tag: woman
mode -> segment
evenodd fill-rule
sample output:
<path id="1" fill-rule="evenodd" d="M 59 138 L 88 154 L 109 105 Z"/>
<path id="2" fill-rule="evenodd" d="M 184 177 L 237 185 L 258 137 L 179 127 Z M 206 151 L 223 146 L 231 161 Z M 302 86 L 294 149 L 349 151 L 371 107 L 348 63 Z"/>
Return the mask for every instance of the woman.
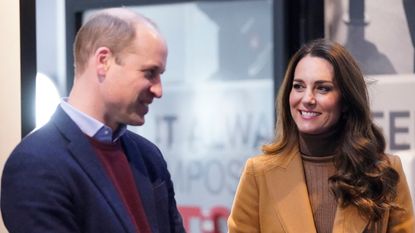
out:
<path id="1" fill-rule="evenodd" d="M 272 233 L 325 233 L 400 232 L 411 233 L 415 232 L 412 204 L 408 187 L 399 157 L 385 154 L 385 141 L 381 131 L 372 122 L 367 91 L 364 78 L 358 66 L 352 57 L 341 45 L 320 38 L 305 45 L 291 59 L 277 99 L 277 112 L 276 137 L 273 143 L 263 146 L 263 154 L 249 159 L 242 174 L 228 222 L 229 233 Z"/>

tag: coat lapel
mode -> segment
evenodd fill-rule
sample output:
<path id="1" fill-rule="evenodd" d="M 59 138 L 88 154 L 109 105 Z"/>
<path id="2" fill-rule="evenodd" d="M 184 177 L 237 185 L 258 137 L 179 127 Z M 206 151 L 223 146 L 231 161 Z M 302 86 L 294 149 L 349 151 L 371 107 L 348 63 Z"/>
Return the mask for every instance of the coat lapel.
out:
<path id="1" fill-rule="evenodd" d="M 275 210 L 280 217 L 283 225 L 287 233 L 296 233 L 300 232 L 305 233 L 316 233 L 316 229 L 314 223 L 313 216 L 309 200 L 303 169 L 301 158 L 297 148 L 291 152 L 285 155 L 276 157 L 275 166 L 274 166 L 265 172 L 265 178 L 273 200 Z"/>
<path id="2" fill-rule="evenodd" d="M 101 165 L 87 138 L 78 127 L 60 107 L 58 107 L 52 119 L 52 120 L 61 133 L 68 141 L 67 147 L 69 152 L 92 181 L 105 198 L 117 217 L 124 227 L 126 231 L 131 233 L 135 232 L 135 228 L 118 194 L 102 166 Z"/>
<path id="3" fill-rule="evenodd" d="M 134 176 L 136 183 L 146 215 L 153 232 L 159 232 L 155 210 L 156 208 L 154 204 L 155 203 L 153 191 L 153 185 L 150 180 L 145 163 L 141 154 L 140 149 L 137 144 L 126 135 L 121 139 L 127 156 L 131 166 L 132 172 Z"/>
<path id="4" fill-rule="evenodd" d="M 340 205 L 338 205 L 336 212 L 333 229 L 333 233 L 363 233 L 368 223 L 368 220 L 360 215 L 357 208 L 353 205 L 350 205 L 344 208 L 340 207 Z"/>

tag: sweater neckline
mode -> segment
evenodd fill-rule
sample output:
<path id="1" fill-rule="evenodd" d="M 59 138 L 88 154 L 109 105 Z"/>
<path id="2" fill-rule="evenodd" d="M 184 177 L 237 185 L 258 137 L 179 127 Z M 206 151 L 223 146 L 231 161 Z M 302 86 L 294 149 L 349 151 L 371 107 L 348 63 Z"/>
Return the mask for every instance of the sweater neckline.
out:
<path id="1" fill-rule="evenodd" d="M 308 157 L 333 157 L 338 151 L 341 133 L 338 127 L 333 127 L 335 128 L 324 133 L 318 134 L 313 134 L 299 133 L 299 145 L 300 153 Z"/>

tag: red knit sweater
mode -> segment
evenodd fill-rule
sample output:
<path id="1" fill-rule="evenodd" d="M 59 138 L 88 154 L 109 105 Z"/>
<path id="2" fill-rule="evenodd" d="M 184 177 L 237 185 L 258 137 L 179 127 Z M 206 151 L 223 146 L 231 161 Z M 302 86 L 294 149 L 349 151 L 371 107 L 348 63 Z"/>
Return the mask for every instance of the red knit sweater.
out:
<path id="1" fill-rule="evenodd" d="M 142 204 L 141 199 L 128 162 L 125 153 L 119 140 L 117 142 L 110 144 L 100 142 L 94 139 L 90 138 L 91 143 L 98 157 L 119 194 L 130 216 L 132 221 L 136 225 L 137 232 L 144 233 L 152 233 Z"/>

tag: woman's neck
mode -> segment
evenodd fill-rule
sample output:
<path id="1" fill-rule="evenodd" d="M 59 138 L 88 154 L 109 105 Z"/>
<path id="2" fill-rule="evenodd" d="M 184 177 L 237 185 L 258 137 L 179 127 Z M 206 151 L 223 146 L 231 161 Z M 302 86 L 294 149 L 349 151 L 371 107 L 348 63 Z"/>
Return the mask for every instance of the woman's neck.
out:
<path id="1" fill-rule="evenodd" d="M 300 152 L 305 155 L 310 156 L 320 157 L 333 155 L 337 152 L 339 145 L 341 133 L 339 132 L 341 131 L 337 126 L 335 128 L 324 133 L 318 134 L 313 134 L 299 133 L 299 142 Z"/>

